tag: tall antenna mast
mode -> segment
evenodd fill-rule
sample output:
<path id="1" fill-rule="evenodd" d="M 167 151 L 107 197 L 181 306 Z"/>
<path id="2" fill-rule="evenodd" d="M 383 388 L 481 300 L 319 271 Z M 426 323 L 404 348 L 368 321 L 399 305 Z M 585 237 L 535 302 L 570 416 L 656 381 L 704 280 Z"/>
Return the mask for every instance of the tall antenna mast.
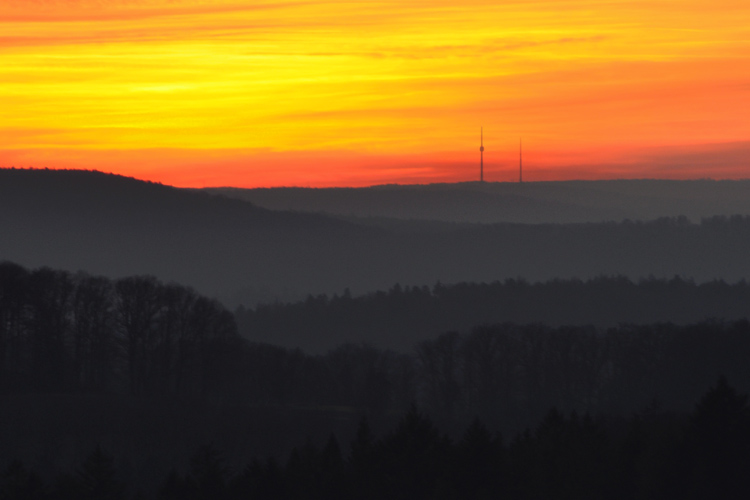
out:
<path id="1" fill-rule="evenodd" d="M 519 183 L 523 183 L 522 155 L 522 141 L 523 140 L 519 139 Z"/>
<path id="2" fill-rule="evenodd" d="M 480 127 L 480 149 L 479 147 L 480 153 L 480 182 L 484 182 L 483 177 L 483 153 L 484 149 L 483 142 L 483 127 Z"/>

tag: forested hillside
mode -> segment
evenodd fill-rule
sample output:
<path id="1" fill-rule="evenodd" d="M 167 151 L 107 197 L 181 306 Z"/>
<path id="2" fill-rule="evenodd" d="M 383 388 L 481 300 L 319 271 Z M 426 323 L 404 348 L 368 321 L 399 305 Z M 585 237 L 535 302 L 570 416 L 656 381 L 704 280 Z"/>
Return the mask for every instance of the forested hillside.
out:
<path id="1" fill-rule="evenodd" d="M 214 443 L 233 467 L 263 456 L 283 457 L 307 437 L 313 447 L 323 445 L 332 431 L 342 443 L 354 439 L 357 422 L 366 415 L 378 433 L 393 427 L 413 405 L 455 439 L 478 416 L 490 431 L 512 435 L 542 420 L 553 406 L 564 415 L 589 413 L 616 420 L 651 407 L 659 412 L 685 414 L 723 373 L 742 393 L 750 390 L 750 325 L 747 320 L 702 322 L 681 326 L 668 323 L 600 329 L 589 326 L 555 327 L 506 323 L 477 326 L 464 333 L 445 331 L 400 353 L 363 344 L 342 344 L 320 355 L 240 338 L 232 315 L 219 304 L 181 285 L 165 284 L 150 276 L 126 277 L 117 280 L 44 268 L 32 270 L 7 262 L 0 264 L 0 443 L 0 467 L 17 458 L 47 478 L 73 474 L 99 444 L 117 459 L 111 463 L 133 495 L 136 488 L 155 493 L 173 468 L 177 468 L 176 489 L 191 468 L 188 458 L 200 445 Z M 10 467 L 5 477 L 28 477 Z"/>
<path id="2" fill-rule="evenodd" d="M 208 295 L 218 297 L 231 307 L 322 294 L 342 293 L 347 287 L 355 294 L 389 289 L 393 284 L 431 286 L 436 283 L 487 282 L 521 277 L 531 282 L 570 278 L 587 279 L 603 275 L 621 275 L 636 280 L 652 275 L 658 278 L 680 276 L 700 282 L 721 279 L 731 282 L 750 276 L 750 218 L 744 216 L 714 217 L 695 223 L 681 216 L 654 220 L 580 224 L 510 224 L 437 226 L 428 223 L 392 228 L 343 221 L 321 215 L 271 211 L 241 201 L 93 172 L 21 170 L 0 169 L 0 233 L 13 236 L 0 239 L 0 257 L 33 267 L 45 265 L 74 272 L 80 270 L 113 278 L 149 274 L 163 280 L 180 282 Z"/>
<path id="3" fill-rule="evenodd" d="M 541 421 L 522 433 L 510 436 L 492 432 L 477 418 L 454 437 L 445 434 L 429 417 L 414 407 L 385 432 L 374 433 L 366 418 L 361 420 L 355 435 L 344 441 L 331 434 L 323 443 L 301 442 L 283 457 L 260 456 L 233 468 L 222 450 L 208 444 L 193 449 L 188 465 L 159 476 L 156 486 L 135 488 L 123 480 L 123 467 L 98 445 L 81 461 L 75 472 L 63 472 L 52 478 L 41 476 L 17 459 L 7 466 L 0 477 L 1 498 L 47 500 L 153 498 L 163 500 L 393 499 L 402 500 L 507 498 L 512 500 L 597 499 L 633 500 L 642 498 L 721 499 L 743 499 L 750 484 L 745 470 L 750 461 L 750 411 L 746 395 L 740 394 L 721 377 L 699 400 L 692 411 L 676 414 L 652 408 L 628 418 L 595 418 L 575 413 L 567 415 L 552 408 Z"/>
<path id="4" fill-rule="evenodd" d="M 750 316 L 750 286 L 744 281 L 732 284 L 721 281 L 698 283 L 676 277 L 668 280 L 652 278 L 636 281 L 621 276 L 596 278 L 591 280 L 561 280 L 533 283 L 518 279 L 489 283 L 436 284 L 432 287 L 393 286 L 390 290 L 354 296 L 350 293 L 312 296 L 300 302 L 262 304 L 252 308 L 239 307 L 235 312 L 240 334 L 251 340 L 290 347 L 300 347 L 311 352 L 323 352 L 345 342 L 362 342 L 407 352 L 416 343 L 450 330 L 466 332 L 477 325 L 510 322 L 520 324 L 538 323 L 550 326 L 587 325 L 604 328 L 627 324 L 650 324 L 664 322 L 687 324 L 710 319 L 737 320 Z"/>
<path id="5" fill-rule="evenodd" d="M 227 365 L 228 354 L 235 349 L 240 341 L 233 316 L 217 301 L 200 296 L 191 289 L 175 284 L 165 285 L 150 276 L 120 278 L 115 281 L 82 273 L 74 274 L 44 267 L 31 272 L 14 263 L 0 262 L 0 390 L 11 393 L 82 392 L 149 394 L 197 397 L 208 392 L 221 392 L 221 388 L 234 374 Z"/>

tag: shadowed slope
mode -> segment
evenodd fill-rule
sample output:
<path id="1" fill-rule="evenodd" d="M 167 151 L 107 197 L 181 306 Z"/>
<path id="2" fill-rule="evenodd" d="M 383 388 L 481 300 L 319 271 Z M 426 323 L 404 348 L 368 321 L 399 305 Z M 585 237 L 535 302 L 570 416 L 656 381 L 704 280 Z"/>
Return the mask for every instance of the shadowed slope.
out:
<path id="1" fill-rule="evenodd" d="M 321 216 L 268 211 L 246 202 L 208 194 L 192 192 L 114 175 L 82 171 L 0 170 L 0 227 L 5 236 L 0 242 L 0 258 L 17 261 L 28 266 L 48 265 L 73 270 L 81 269 L 112 276 L 148 273 L 170 280 L 182 281 L 212 293 L 275 280 L 287 283 L 295 278 L 304 283 L 299 264 L 307 264 L 311 270 L 316 250 L 322 248 L 327 241 L 342 240 L 358 231 L 358 226 Z M 303 241 L 310 253 L 299 253 Z M 293 268 L 290 275 L 284 275 L 287 264 Z M 269 261 L 273 261 L 273 271 L 268 270 Z"/>

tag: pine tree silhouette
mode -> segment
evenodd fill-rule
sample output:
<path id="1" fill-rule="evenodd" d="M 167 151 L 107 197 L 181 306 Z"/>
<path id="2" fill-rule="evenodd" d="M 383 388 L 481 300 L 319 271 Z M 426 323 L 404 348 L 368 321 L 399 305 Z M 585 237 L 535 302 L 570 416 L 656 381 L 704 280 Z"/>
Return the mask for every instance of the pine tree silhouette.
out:
<path id="1" fill-rule="evenodd" d="M 98 445 L 95 450 L 89 455 L 83 463 L 77 475 L 80 482 L 82 497 L 86 499 L 97 500 L 117 500 L 123 498 L 123 485 L 117 480 L 113 459 L 108 455 L 103 452 Z"/>

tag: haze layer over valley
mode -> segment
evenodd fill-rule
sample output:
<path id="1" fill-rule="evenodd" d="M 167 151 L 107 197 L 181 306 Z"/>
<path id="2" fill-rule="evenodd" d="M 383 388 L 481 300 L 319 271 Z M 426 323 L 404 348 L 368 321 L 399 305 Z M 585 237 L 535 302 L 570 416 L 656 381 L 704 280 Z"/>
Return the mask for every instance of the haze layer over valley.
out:
<path id="1" fill-rule="evenodd" d="M 607 181 L 566 181 L 511 183 L 469 182 L 453 184 L 406 185 L 386 185 L 363 188 L 260 188 L 256 189 L 210 188 L 205 191 L 245 200 L 268 209 L 323 213 L 341 216 L 410 219 L 468 223 L 573 223 L 632 220 L 647 220 L 670 216 L 686 216 L 694 222 L 717 215 L 750 214 L 750 181 L 675 180 L 611 180 Z"/>
<path id="2" fill-rule="evenodd" d="M 418 286 L 462 282 L 489 282 L 520 277 L 532 282 L 561 278 L 587 279 L 603 275 L 622 275 L 635 280 L 652 276 L 669 278 L 678 275 L 700 282 L 719 278 L 732 282 L 749 277 L 750 220 L 743 217 L 715 217 L 695 224 L 684 218 L 666 218 L 644 222 L 634 221 L 567 224 L 479 224 L 355 221 L 319 214 L 270 210 L 245 201 L 94 172 L 92 171 L 0 170 L 0 229 L 5 236 L 0 242 L 0 257 L 30 267 L 44 266 L 111 276 L 152 274 L 165 281 L 176 281 L 223 300 L 229 306 L 321 294 L 341 293 L 348 287 L 353 294 L 390 289 L 395 283 Z M 672 192 L 704 186 L 714 189 L 713 200 L 723 199 L 732 207 L 739 206 L 747 182 L 669 182 Z M 417 206 L 420 191 L 454 198 L 465 192 L 466 185 L 386 188 L 409 201 L 413 191 Z M 664 181 L 634 181 L 633 186 L 660 186 Z M 356 200 L 365 190 L 343 190 Z M 605 182 L 584 184 L 590 187 L 619 185 Z M 301 198 L 317 191 L 295 190 Z M 591 217 L 610 218 L 593 209 Z M 537 189 L 534 183 L 514 188 Z M 551 183 L 540 188 L 558 189 Z"/>

